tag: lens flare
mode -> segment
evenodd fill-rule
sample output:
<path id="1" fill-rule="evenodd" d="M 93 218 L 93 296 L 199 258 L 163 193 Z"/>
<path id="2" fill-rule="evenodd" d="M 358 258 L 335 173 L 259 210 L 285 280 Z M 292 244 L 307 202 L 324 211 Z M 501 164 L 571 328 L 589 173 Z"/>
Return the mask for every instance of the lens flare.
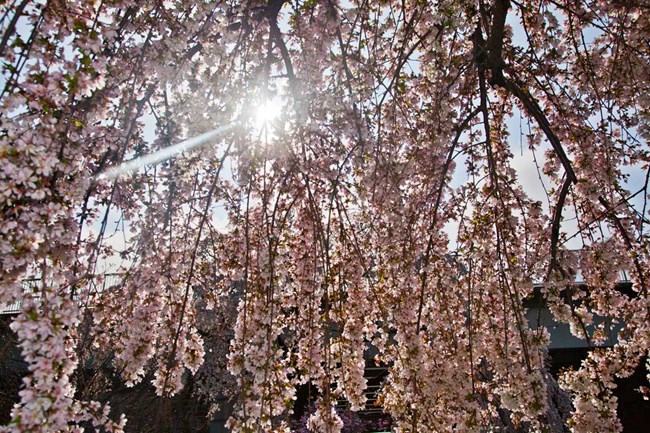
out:
<path id="1" fill-rule="evenodd" d="M 211 139 L 224 133 L 233 127 L 234 123 L 228 125 L 219 127 L 198 136 L 183 141 L 176 144 L 147 155 L 127 161 L 118 166 L 109 168 L 105 171 L 96 177 L 100 179 L 110 180 L 115 179 L 123 174 L 128 173 L 135 172 L 148 165 L 154 165 L 171 158 L 180 153 L 200 147 L 205 144 Z"/>

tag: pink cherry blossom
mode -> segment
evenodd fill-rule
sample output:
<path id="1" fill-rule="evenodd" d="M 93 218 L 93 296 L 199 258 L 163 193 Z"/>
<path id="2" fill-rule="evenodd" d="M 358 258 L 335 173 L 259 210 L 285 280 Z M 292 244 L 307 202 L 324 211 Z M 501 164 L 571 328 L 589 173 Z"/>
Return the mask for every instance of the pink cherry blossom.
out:
<path id="1" fill-rule="evenodd" d="M 650 345 L 648 199 L 650 117 L 649 16 L 639 2 L 510 0 L 429 2 L 415 1 L 238 1 L 210 2 L 134 0 L 7 2 L 1 22 L 2 90 L 0 97 L 0 305 L 22 303 L 11 325 L 28 369 L 5 432 L 123 430 L 127 419 L 104 402 L 107 392 L 77 379 L 84 366 L 98 360 L 128 386 L 151 380 L 159 397 L 177 395 L 191 375 L 202 380 L 197 394 L 214 405 L 222 394 L 237 400 L 228 424 L 233 432 L 289 432 L 300 386 L 310 386 L 316 406 L 306 426 L 313 432 L 338 433 L 345 427 L 335 408 L 341 401 L 354 412 L 368 407 L 366 367 L 373 365 L 388 369 L 377 399 L 398 432 L 438 431 L 475 432 L 510 426 L 536 431 L 621 431 L 614 388 L 647 358 Z M 545 360 L 552 332 L 528 323 L 525 307 L 540 297 L 553 316 L 592 349 L 579 368 L 564 372 L 557 381 L 573 404 L 570 418 L 554 415 L 553 396 L 560 392 Z M 172 158 L 119 175 L 109 175 L 122 163 L 175 148 Z M 120 283 L 106 287 L 103 266 L 119 266 Z M 620 271 L 626 271 L 634 284 L 625 292 L 617 286 Z M 619 324 L 618 336 L 609 347 L 605 322 Z M 208 132 L 212 138 L 190 149 L 181 144 Z M 278 112 L 256 117 L 260 106 Z"/>

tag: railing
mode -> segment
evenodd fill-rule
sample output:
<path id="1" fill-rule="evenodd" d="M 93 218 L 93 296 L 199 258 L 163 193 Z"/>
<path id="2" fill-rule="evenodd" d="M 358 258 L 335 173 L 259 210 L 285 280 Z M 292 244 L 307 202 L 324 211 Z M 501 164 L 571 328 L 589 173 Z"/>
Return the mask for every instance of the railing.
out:
<path id="1" fill-rule="evenodd" d="M 116 273 L 111 273 L 109 274 L 105 274 L 102 284 L 98 285 L 92 282 L 94 292 L 101 292 L 107 288 L 120 284 L 122 279 L 122 274 Z M 38 293 L 42 283 L 41 278 L 30 278 L 22 281 L 22 285 L 25 292 L 31 291 L 35 293 L 35 300 L 38 304 L 40 296 Z M 14 315 L 20 312 L 22 305 L 22 301 L 18 301 L 0 308 L 0 315 Z"/>

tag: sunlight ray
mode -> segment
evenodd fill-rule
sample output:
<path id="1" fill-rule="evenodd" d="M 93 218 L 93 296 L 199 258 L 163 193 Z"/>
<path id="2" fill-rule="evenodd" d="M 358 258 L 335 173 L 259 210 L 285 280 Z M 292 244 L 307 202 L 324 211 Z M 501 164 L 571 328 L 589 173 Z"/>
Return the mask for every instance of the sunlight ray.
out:
<path id="1" fill-rule="evenodd" d="M 198 136 L 187 139 L 176 144 L 165 148 L 153 153 L 127 161 L 117 166 L 109 168 L 105 171 L 96 177 L 109 180 L 117 178 L 123 174 L 137 171 L 147 165 L 154 165 L 171 158 L 182 152 L 191 150 L 206 144 L 209 140 L 222 134 L 234 127 L 234 122 L 228 125 L 219 127 Z"/>

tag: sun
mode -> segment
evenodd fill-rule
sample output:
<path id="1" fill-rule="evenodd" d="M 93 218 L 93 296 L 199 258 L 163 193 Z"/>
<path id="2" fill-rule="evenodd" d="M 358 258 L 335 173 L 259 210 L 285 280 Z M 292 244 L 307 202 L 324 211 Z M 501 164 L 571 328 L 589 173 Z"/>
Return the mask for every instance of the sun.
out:
<path id="1" fill-rule="evenodd" d="M 283 107 L 283 101 L 277 96 L 260 102 L 256 107 L 254 111 L 254 120 L 255 128 L 260 131 L 269 131 L 272 127 L 273 121 L 281 114 Z"/>

